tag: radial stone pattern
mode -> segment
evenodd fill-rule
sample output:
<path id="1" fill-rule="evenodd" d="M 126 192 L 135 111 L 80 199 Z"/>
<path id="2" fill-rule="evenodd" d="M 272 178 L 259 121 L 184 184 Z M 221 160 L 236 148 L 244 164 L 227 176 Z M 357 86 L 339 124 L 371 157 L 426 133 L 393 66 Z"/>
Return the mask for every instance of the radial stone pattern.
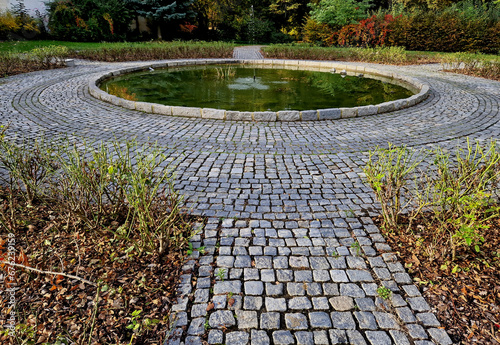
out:
<path id="1" fill-rule="evenodd" d="M 167 344 L 261 344 L 452 344 L 450 340 L 402 265 L 393 254 L 370 217 L 379 213 L 371 189 L 362 181 L 362 170 L 368 150 L 393 144 L 420 147 L 440 146 L 452 150 L 469 138 L 485 141 L 500 134 L 499 118 L 500 82 L 440 72 L 435 65 L 398 67 L 377 65 L 376 68 L 416 78 L 430 86 L 430 95 L 424 102 L 407 109 L 368 117 L 312 122 L 245 122 L 182 118 L 143 113 L 109 104 L 91 97 L 88 91 L 88 79 L 112 70 L 140 65 L 145 63 L 94 63 L 77 61 L 77 67 L 18 75 L 0 80 L 0 113 L 2 124 L 10 124 L 7 136 L 85 139 L 103 141 L 135 138 L 140 142 L 157 142 L 176 167 L 176 188 L 187 197 L 186 205 L 196 214 L 209 217 L 207 223 L 192 240 L 194 247 L 205 246 L 204 255 L 195 250 L 186 263 L 179 287 L 179 297 L 173 309 L 176 315 Z M 379 297 L 376 290 L 380 286 L 385 286 L 394 292 L 387 301 Z M 260 58 L 254 50 L 234 52 L 238 58 Z"/>

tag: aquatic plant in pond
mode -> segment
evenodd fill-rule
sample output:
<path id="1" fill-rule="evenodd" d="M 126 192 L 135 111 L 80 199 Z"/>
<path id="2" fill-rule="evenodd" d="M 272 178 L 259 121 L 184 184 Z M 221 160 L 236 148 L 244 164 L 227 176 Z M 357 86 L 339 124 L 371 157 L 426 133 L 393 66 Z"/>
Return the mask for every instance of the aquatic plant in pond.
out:
<path id="1" fill-rule="evenodd" d="M 411 96 L 412 92 L 400 86 L 379 80 L 356 76 L 348 76 L 325 72 L 301 70 L 258 68 L 253 66 L 227 65 L 221 66 L 214 65 L 210 66 L 196 66 L 164 69 L 127 74 L 105 81 L 100 88 L 119 97 L 126 98 L 123 94 L 114 94 L 113 90 L 125 90 L 139 101 L 169 105 L 244 111 L 268 111 L 320 109 L 361 106 L 386 102 Z"/>

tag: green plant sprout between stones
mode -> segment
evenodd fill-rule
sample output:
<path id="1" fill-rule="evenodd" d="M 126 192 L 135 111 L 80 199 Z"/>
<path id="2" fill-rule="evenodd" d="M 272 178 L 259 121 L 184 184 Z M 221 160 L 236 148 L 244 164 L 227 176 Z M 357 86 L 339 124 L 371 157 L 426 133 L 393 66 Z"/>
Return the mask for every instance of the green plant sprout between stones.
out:
<path id="1" fill-rule="evenodd" d="M 361 250 L 361 246 L 358 241 L 356 241 L 351 244 L 351 248 L 352 248 L 356 251 L 356 255 L 359 256 L 362 254 Z"/>
<path id="2" fill-rule="evenodd" d="M 388 288 L 384 286 L 379 286 L 381 287 L 377 288 L 377 292 L 380 297 L 385 300 L 387 300 L 391 297 L 392 293 L 392 291 Z"/>
<path id="3" fill-rule="evenodd" d="M 205 253 L 205 247 L 203 246 L 195 249 L 193 246 L 191 242 L 189 242 L 188 245 L 187 255 L 191 255 L 192 254 L 194 250 L 196 250 L 201 253 L 200 254 L 204 255 Z"/>
<path id="4" fill-rule="evenodd" d="M 220 269 L 219 269 L 216 275 L 221 281 L 224 281 L 224 278 L 226 273 L 226 269 L 222 268 Z"/>

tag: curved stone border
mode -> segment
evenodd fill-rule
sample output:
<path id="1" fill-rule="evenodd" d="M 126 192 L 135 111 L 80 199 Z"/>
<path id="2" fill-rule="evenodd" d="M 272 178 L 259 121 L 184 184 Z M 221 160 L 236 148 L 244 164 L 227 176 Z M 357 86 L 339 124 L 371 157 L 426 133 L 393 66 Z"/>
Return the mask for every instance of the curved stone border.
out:
<path id="1" fill-rule="evenodd" d="M 187 60 L 148 64 L 141 66 L 122 69 L 110 72 L 104 75 L 93 78 L 89 81 L 89 91 L 92 96 L 103 101 L 129 109 L 133 109 L 145 112 L 163 115 L 222 120 L 267 122 L 282 121 L 299 121 L 332 120 L 380 114 L 410 107 L 426 99 L 429 94 L 429 86 L 420 82 L 416 79 L 363 66 L 345 65 L 340 63 L 300 60 L 268 60 L 208 59 L 206 60 Z M 408 98 L 372 105 L 349 108 L 334 108 L 302 111 L 254 112 L 229 111 L 220 109 L 172 106 L 126 100 L 109 94 L 99 88 L 100 84 L 105 80 L 118 75 L 141 71 L 151 68 L 161 68 L 194 65 L 221 64 L 237 64 L 244 64 L 266 66 L 276 66 L 287 68 L 323 71 L 343 72 L 353 74 L 367 74 L 373 77 L 380 77 L 387 78 L 418 93 Z"/>

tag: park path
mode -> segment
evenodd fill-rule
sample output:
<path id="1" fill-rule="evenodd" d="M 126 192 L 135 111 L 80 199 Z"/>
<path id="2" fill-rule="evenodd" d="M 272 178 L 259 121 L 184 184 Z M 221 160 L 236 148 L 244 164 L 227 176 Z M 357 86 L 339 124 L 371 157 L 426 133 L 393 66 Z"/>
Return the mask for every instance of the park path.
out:
<path id="1" fill-rule="evenodd" d="M 260 50 L 262 46 L 246 46 L 236 47 L 234 50 L 233 54 L 233 58 L 238 59 L 244 59 L 248 60 L 253 59 L 263 59 L 263 56 Z"/>
<path id="2" fill-rule="evenodd" d="M 438 66 L 376 66 L 382 69 L 414 77 L 430 85 L 432 93 L 427 100 L 411 108 L 375 116 L 331 121 L 262 123 L 223 121 L 162 116 L 125 109 L 92 98 L 87 90 L 90 77 L 115 69 L 146 64 L 142 63 L 92 63 L 78 60 L 75 68 L 38 72 L 0 79 L 0 117 L 2 123 L 11 123 L 7 135 L 13 137 L 83 138 L 102 141 L 135 138 L 140 142 L 156 141 L 176 167 L 176 188 L 187 197 L 186 203 L 193 213 L 208 217 L 207 223 L 192 240 L 194 247 L 204 246 L 204 255 L 195 250 L 184 266 L 185 273 L 180 281 L 178 303 L 173 307 L 177 318 L 172 330 L 174 336 L 167 344 L 261 344 L 410 344 L 419 345 L 452 343 L 429 306 L 370 218 L 379 212 L 373 194 L 363 181 L 362 167 L 367 158 L 367 151 L 377 146 L 386 147 L 388 142 L 417 148 L 439 146 L 450 150 L 465 144 L 465 137 L 482 141 L 500 136 L 499 110 L 500 82 L 438 72 Z M 258 58 L 257 48 L 243 47 L 235 50 L 235 57 Z M 394 292 L 389 300 L 380 299 L 376 291 L 379 286 L 385 286 Z"/>

